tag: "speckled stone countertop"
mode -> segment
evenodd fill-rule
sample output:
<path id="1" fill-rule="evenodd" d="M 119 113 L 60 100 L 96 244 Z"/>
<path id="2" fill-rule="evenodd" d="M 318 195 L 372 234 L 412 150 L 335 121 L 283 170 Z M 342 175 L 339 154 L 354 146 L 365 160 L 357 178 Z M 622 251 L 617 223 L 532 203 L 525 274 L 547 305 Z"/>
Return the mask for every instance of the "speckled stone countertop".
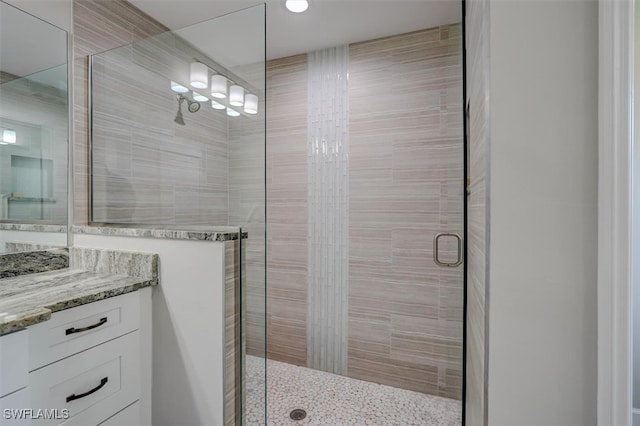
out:
<path id="1" fill-rule="evenodd" d="M 0 223 L 0 230 L 13 231 L 43 232 L 49 232 L 62 233 L 67 232 L 67 225 L 43 224 L 31 224 L 27 223 L 23 224 L 19 223 Z"/>
<path id="2" fill-rule="evenodd" d="M 196 226 L 172 229 L 164 228 L 145 228 L 125 225 L 116 227 L 112 226 L 72 226 L 72 233 L 83 234 L 134 237 L 191 240 L 216 241 L 222 242 L 236 240 L 238 239 L 239 227 L 212 227 Z M 248 236 L 247 232 L 243 232 L 241 237 L 245 240 Z"/>
<path id="3" fill-rule="evenodd" d="M 0 283 L 0 335 L 6 334 L 48 320 L 54 312 L 112 297 L 135 291 L 141 288 L 157 284 L 157 278 L 146 279 L 122 275 L 106 274 L 77 269 L 66 269 L 2 279 Z"/>
<path id="4" fill-rule="evenodd" d="M 67 249 L 54 249 L 50 250 L 27 252 L 0 254 L 0 278 L 5 278 L 62 269 L 69 267 L 69 254 Z"/>

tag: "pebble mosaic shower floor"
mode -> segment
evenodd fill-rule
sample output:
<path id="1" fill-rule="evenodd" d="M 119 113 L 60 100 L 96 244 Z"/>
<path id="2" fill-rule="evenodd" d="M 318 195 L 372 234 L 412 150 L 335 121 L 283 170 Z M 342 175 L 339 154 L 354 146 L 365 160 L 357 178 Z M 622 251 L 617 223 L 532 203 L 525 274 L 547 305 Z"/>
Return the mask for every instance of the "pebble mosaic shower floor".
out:
<path id="1" fill-rule="evenodd" d="M 428 395 L 363 381 L 284 363 L 268 360 L 268 426 L 311 425 L 318 426 L 461 426 L 461 401 Z M 254 426 L 263 425 L 264 399 L 264 359 L 247 355 L 246 367 L 247 371 L 247 399 L 246 403 L 247 425 Z M 307 413 L 306 419 L 295 421 L 290 419 L 289 415 L 291 411 L 299 408 L 304 409 Z"/>

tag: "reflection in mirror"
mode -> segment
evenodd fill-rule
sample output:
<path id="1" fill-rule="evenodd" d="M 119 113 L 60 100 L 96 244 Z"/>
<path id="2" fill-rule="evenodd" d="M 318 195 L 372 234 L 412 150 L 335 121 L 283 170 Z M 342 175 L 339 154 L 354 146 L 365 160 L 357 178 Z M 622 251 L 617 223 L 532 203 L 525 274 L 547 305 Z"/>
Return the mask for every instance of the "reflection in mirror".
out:
<path id="1" fill-rule="evenodd" d="M 0 1 L 0 252 L 19 251 L 49 247 L 66 246 L 67 201 L 68 127 L 67 64 L 67 33 L 48 23 Z"/>

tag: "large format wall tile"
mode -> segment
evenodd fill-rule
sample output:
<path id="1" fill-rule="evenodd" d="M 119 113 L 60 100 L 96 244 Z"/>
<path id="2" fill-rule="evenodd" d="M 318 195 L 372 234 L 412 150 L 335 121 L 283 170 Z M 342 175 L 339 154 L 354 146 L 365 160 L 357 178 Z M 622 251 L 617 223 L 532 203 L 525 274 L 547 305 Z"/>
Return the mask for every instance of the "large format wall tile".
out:
<path id="1" fill-rule="evenodd" d="M 269 90 L 267 109 L 267 209 L 268 219 L 267 240 L 268 272 L 267 281 L 268 295 L 267 330 L 268 354 L 270 358 L 298 365 L 306 365 L 307 359 L 306 347 L 307 293 L 307 55 L 300 55 L 267 62 L 267 86 Z"/>
<path id="2" fill-rule="evenodd" d="M 73 0 L 73 55 L 74 79 L 73 83 L 74 141 L 73 151 L 74 159 L 74 223 L 78 225 L 87 224 L 89 217 L 88 207 L 89 193 L 88 177 L 89 169 L 88 158 L 89 154 L 88 113 L 88 56 L 128 44 L 132 42 L 164 32 L 168 29 L 124 0 Z"/>
<path id="3" fill-rule="evenodd" d="M 439 231 L 463 232 L 463 151 L 461 27 L 454 25 L 350 45 L 349 103 L 350 107 L 349 188 L 349 252 L 348 375 L 356 378 L 460 399 L 462 386 L 463 268 L 447 269 L 435 266 L 432 259 L 433 235 Z M 307 122 L 307 56 L 301 55 L 268 62 L 268 185 L 268 341 L 270 358 L 306 366 L 307 306 L 307 164 L 306 154 Z M 455 255 L 453 247 L 443 247 L 443 256 Z"/>
<path id="4" fill-rule="evenodd" d="M 132 6 L 125 2 L 116 2 L 112 5 L 102 1 L 78 1 L 75 7 L 77 65 L 81 56 L 86 63 L 86 54 L 102 52 L 107 48 L 118 47 L 94 57 L 93 96 L 93 184 L 94 221 L 101 222 L 190 225 L 227 225 L 229 216 L 227 116 L 204 105 L 198 113 L 192 114 L 182 108 L 186 125 L 180 126 L 173 122 L 178 106 L 175 93 L 169 90 L 169 80 L 183 81 L 188 62 L 201 54 L 177 36 L 139 12 L 131 12 Z M 80 158 L 76 172 L 77 187 L 86 193 L 86 177 L 81 177 L 88 166 Z M 76 145 L 79 153 L 88 142 L 82 131 L 82 123 L 76 123 L 77 133 Z M 80 198 L 77 207 L 76 223 L 86 223 L 87 215 L 82 210 L 87 201 Z M 76 96 L 76 109 L 84 109 L 80 104 L 85 84 Z M 101 25 L 90 25 L 98 14 L 102 16 Z M 109 37 L 105 32 L 117 28 L 119 36 Z"/>
<path id="5" fill-rule="evenodd" d="M 451 269 L 436 266 L 432 259 L 434 234 L 440 232 L 463 232 L 463 170 L 462 67 L 460 26 L 454 25 L 351 45 L 350 88 L 351 145 L 350 158 L 350 281 L 349 376 L 454 398 L 461 398 L 463 274 L 462 267 Z"/>

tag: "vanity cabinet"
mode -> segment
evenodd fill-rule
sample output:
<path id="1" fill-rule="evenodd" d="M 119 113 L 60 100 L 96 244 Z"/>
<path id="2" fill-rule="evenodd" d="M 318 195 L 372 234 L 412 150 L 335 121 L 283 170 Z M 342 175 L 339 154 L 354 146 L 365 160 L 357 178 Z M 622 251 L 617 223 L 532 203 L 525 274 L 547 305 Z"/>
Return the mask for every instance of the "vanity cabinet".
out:
<path id="1" fill-rule="evenodd" d="M 31 326 L 24 330 L 0 337 L 0 387 L 2 394 L 0 401 L 0 426 L 25 424 L 79 426 L 115 425 L 124 426 L 150 425 L 151 414 L 149 410 L 151 362 L 150 318 L 151 288 L 144 289 L 53 313 L 50 320 Z M 40 417 L 30 423 L 8 419 L 5 409 L 31 408 L 30 415 L 38 415 L 37 410 L 49 410 L 50 419 Z"/>

